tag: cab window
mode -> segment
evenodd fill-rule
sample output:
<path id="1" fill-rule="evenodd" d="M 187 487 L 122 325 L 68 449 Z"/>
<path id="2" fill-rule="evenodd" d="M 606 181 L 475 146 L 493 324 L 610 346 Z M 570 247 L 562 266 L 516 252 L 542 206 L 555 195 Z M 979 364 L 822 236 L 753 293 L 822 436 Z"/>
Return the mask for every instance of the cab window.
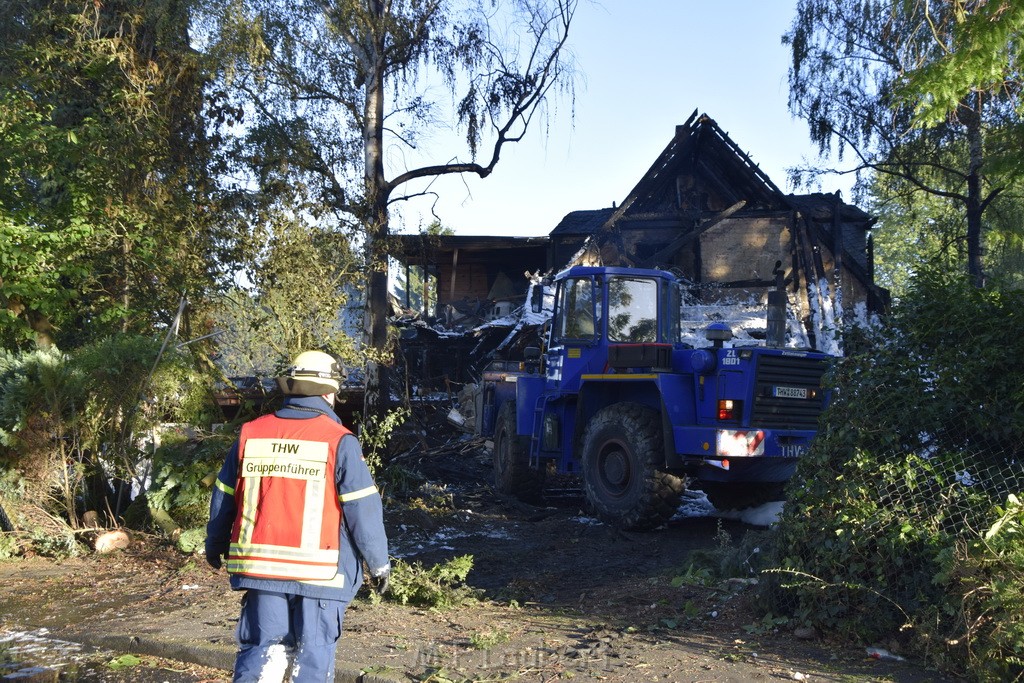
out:
<path id="1" fill-rule="evenodd" d="M 658 283 L 651 279 L 629 278 L 616 277 L 611 279 L 608 286 L 608 341 L 628 343 L 652 343 L 658 341 Z"/>
<path id="2" fill-rule="evenodd" d="M 592 340 L 599 334 L 601 326 L 601 301 L 595 283 L 589 278 L 575 278 L 563 282 L 559 304 L 559 318 L 555 333 L 556 337 L 565 340 Z"/>

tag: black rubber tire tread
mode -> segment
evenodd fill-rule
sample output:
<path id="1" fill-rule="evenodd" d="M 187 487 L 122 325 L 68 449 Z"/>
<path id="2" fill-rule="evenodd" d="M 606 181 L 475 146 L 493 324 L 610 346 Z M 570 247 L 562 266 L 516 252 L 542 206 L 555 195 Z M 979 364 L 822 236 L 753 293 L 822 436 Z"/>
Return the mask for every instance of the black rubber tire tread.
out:
<path id="1" fill-rule="evenodd" d="M 542 498 L 545 476 L 545 471 L 532 469 L 529 465 L 528 437 L 519 436 L 516 432 L 516 405 L 514 399 L 505 403 L 500 410 L 495 426 L 494 441 L 492 456 L 496 491 L 501 493 L 515 496 L 527 502 L 536 502 Z"/>
<path id="2" fill-rule="evenodd" d="M 634 403 L 621 403 L 605 407 L 589 421 L 584 431 L 582 452 L 584 490 L 589 505 L 601 520 L 623 530 L 650 530 L 668 521 L 678 510 L 681 496 L 685 488 L 685 480 L 663 471 L 664 460 L 663 433 L 659 414 L 649 407 Z M 628 473 L 620 494 L 611 491 L 601 468 L 604 456 L 613 450 L 628 462 Z"/>
<path id="3" fill-rule="evenodd" d="M 775 482 L 753 483 L 746 482 L 733 484 L 721 482 L 708 482 L 702 485 L 710 503 L 718 510 L 741 510 L 759 506 L 769 502 L 784 500 L 785 482 Z"/>
<path id="4" fill-rule="evenodd" d="M 15 529 L 10 519 L 5 511 L 0 504 L 0 532 L 3 532 L 7 533 L 15 531 Z"/>

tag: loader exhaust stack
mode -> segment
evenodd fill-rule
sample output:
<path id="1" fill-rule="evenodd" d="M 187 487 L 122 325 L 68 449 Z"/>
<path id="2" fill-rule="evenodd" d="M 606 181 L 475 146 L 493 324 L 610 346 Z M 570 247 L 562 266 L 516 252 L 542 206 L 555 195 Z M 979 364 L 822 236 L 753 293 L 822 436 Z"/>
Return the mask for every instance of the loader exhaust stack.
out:
<path id="1" fill-rule="evenodd" d="M 768 293 L 766 343 L 768 347 L 780 348 L 785 346 L 787 322 L 787 304 L 788 298 L 785 288 L 784 274 L 781 268 L 781 261 L 777 261 L 772 273 L 775 277 L 775 289 Z"/>

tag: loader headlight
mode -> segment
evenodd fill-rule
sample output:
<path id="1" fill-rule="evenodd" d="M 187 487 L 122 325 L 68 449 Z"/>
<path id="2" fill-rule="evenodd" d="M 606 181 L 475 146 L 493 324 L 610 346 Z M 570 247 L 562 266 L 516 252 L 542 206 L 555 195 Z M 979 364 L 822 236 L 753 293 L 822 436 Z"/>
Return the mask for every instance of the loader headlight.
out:
<path id="1" fill-rule="evenodd" d="M 715 368 L 717 363 L 715 355 L 708 351 L 703 349 L 695 351 L 691 354 L 690 359 L 691 368 L 698 375 L 710 374 Z"/>

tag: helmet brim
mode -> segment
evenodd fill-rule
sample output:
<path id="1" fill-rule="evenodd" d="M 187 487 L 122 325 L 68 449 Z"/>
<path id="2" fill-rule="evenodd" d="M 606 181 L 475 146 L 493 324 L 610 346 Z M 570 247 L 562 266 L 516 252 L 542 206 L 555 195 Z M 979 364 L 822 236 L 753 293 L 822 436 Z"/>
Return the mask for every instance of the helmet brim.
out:
<path id="1" fill-rule="evenodd" d="M 340 385 L 337 380 L 322 378 L 296 377 L 286 377 L 277 377 L 278 386 L 285 395 L 308 396 L 317 396 L 339 392 Z"/>

